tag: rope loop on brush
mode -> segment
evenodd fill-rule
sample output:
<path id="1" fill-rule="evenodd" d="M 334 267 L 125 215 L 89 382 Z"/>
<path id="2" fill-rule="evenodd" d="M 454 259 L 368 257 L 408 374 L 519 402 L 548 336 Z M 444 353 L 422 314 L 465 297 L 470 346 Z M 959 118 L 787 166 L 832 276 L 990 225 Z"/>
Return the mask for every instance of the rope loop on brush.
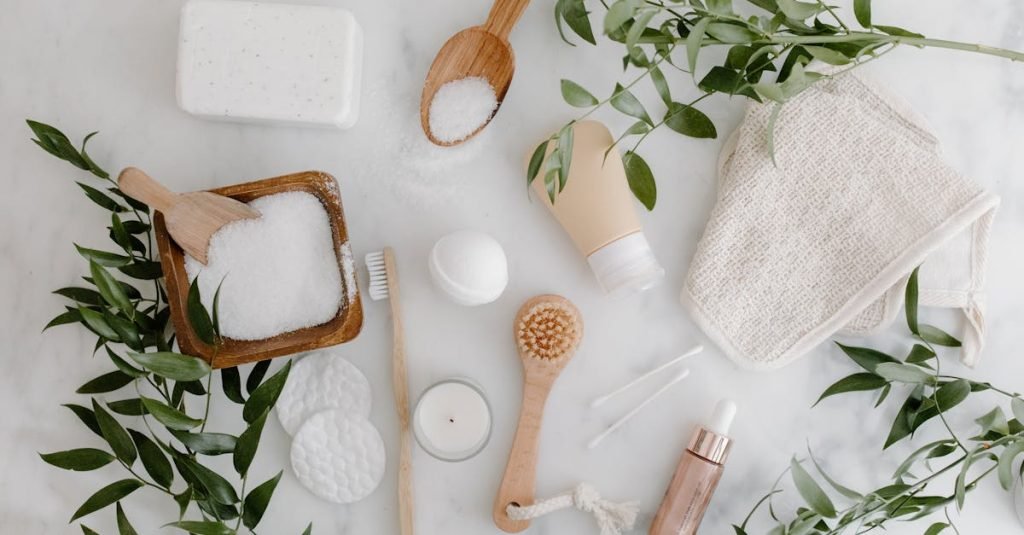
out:
<path id="1" fill-rule="evenodd" d="M 546 500 L 539 501 L 529 506 L 508 505 L 506 512 L 510 519 L 517 521 L 532 520 L 556 511 L 573 507 L 579 510 L 593 515 L 599 526 L 601 535 L 620 535 L 625 531 L 632 529 L 638 516 L 639 508 L 638 504 L 634 502 L 618 503 L 603 499 L 593 487 L 585 483 L 581 483 L 571 492 L 565 493 Z"/>

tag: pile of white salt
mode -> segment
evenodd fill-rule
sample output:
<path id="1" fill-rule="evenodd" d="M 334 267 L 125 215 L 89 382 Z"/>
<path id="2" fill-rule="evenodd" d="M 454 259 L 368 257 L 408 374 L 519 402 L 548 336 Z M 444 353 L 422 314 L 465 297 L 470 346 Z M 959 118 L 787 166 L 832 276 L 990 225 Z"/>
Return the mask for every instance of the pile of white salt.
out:
<path id="1" fill-rule="evenodd" d="M 190 281 L 198 277 L 204 307 L 211 311 L 217 286 L 223 281 L 218 308 L 222 336 L 238 340 L 260 340 L 299 329 L 323 324 L 334 318 L 343 304 L 341 273 L 334 247 L 332 229 L 327 212 L 317 197 L 307 192 L 287 192 L 259 198 L 248 204 L 261 213 L 261 218 L 237 221 L 224 226 L 211 237 L 206 266 L 186 255 L 185 265 Z"/>
<path id="2" fill-rule="evenodd" d="M 439 88 L 431 101 L 428 113 L 429 119 L 428 123 L 431 134 L 435 139 L 445 143 L 452 143 L 464 140 L 487 123 L 498 107 L 498 103 L 495 90 L 484 77 L 467 77 L 445 83 Z"/>

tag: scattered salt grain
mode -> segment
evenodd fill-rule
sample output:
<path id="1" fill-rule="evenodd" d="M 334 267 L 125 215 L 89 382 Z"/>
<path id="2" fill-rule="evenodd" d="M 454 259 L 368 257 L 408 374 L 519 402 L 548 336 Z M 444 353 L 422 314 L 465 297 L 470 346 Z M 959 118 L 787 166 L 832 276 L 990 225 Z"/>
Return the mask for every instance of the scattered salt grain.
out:
<path id="1" fill-rule="evenodd" d="M 261 340 L 280 334 L 325 323 L 334 318 L 344 302 L 339 262 L 334 249 L 331 223 L 324 207 L 314 195 L 304 192 L 287 192 L 259 198 L 248 204 L 261 213 L 261 218 L 234 222 L 225 226 L 212 236 L 208 252 L 208 265 L 204 266 L 193 258 L 186 256 L 185 266 L 190 280 L 198 278 L 204 305 L 210 310 L 217 287 L 223 281 L 218 309 L 221 332 L 225 337 L 240 340 Z"/>
<path id="2" fill-rule="evenodd" d="M 447 143 L 452 143 L 464 140 L 486 124 L 498 107 L 497 97 L 494 89 L 486 79 L 481 77 L 468 77 L 444 83 L 431 100 L 429 111 L 429 126 L 431 133 L 437 140 Z"/>

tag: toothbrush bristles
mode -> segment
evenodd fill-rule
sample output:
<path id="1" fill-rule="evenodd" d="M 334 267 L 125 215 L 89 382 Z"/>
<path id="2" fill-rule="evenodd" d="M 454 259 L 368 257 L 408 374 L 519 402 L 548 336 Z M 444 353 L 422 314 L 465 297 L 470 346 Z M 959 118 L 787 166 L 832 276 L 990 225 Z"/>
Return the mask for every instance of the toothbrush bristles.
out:
<path id="1" fill-rule="evenodd" d="M 371 299 L 377 301 L 388 298 L 389 296 L 387 272 L 385 264 L 384 251 L 379 251 L 366 254 L 365 260 L 369 276 L 369 287 L 368 292 Z"/>

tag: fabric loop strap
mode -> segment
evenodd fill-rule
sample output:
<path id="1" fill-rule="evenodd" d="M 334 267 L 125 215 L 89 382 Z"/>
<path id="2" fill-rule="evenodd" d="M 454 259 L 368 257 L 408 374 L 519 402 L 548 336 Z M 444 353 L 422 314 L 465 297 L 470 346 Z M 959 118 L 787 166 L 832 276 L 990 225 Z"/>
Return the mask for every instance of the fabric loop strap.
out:
<path id="1" fill-rule="evenodd" d="M 639 511 L 639 506 L 636 502 L 616 503 L 603 499 L 593 487 L 585 483 L 581 483 L 571 492 L 562 494 L 547 500 L 538 501 L 532 505 L 526 506 L 509 505 L 506 511 L 510 519 L 518 521 L 535 519 L 553 512 L 571 507 L 593 515 L 599 526 L 601 535 L 618 535 L 633 528 Z"/>

